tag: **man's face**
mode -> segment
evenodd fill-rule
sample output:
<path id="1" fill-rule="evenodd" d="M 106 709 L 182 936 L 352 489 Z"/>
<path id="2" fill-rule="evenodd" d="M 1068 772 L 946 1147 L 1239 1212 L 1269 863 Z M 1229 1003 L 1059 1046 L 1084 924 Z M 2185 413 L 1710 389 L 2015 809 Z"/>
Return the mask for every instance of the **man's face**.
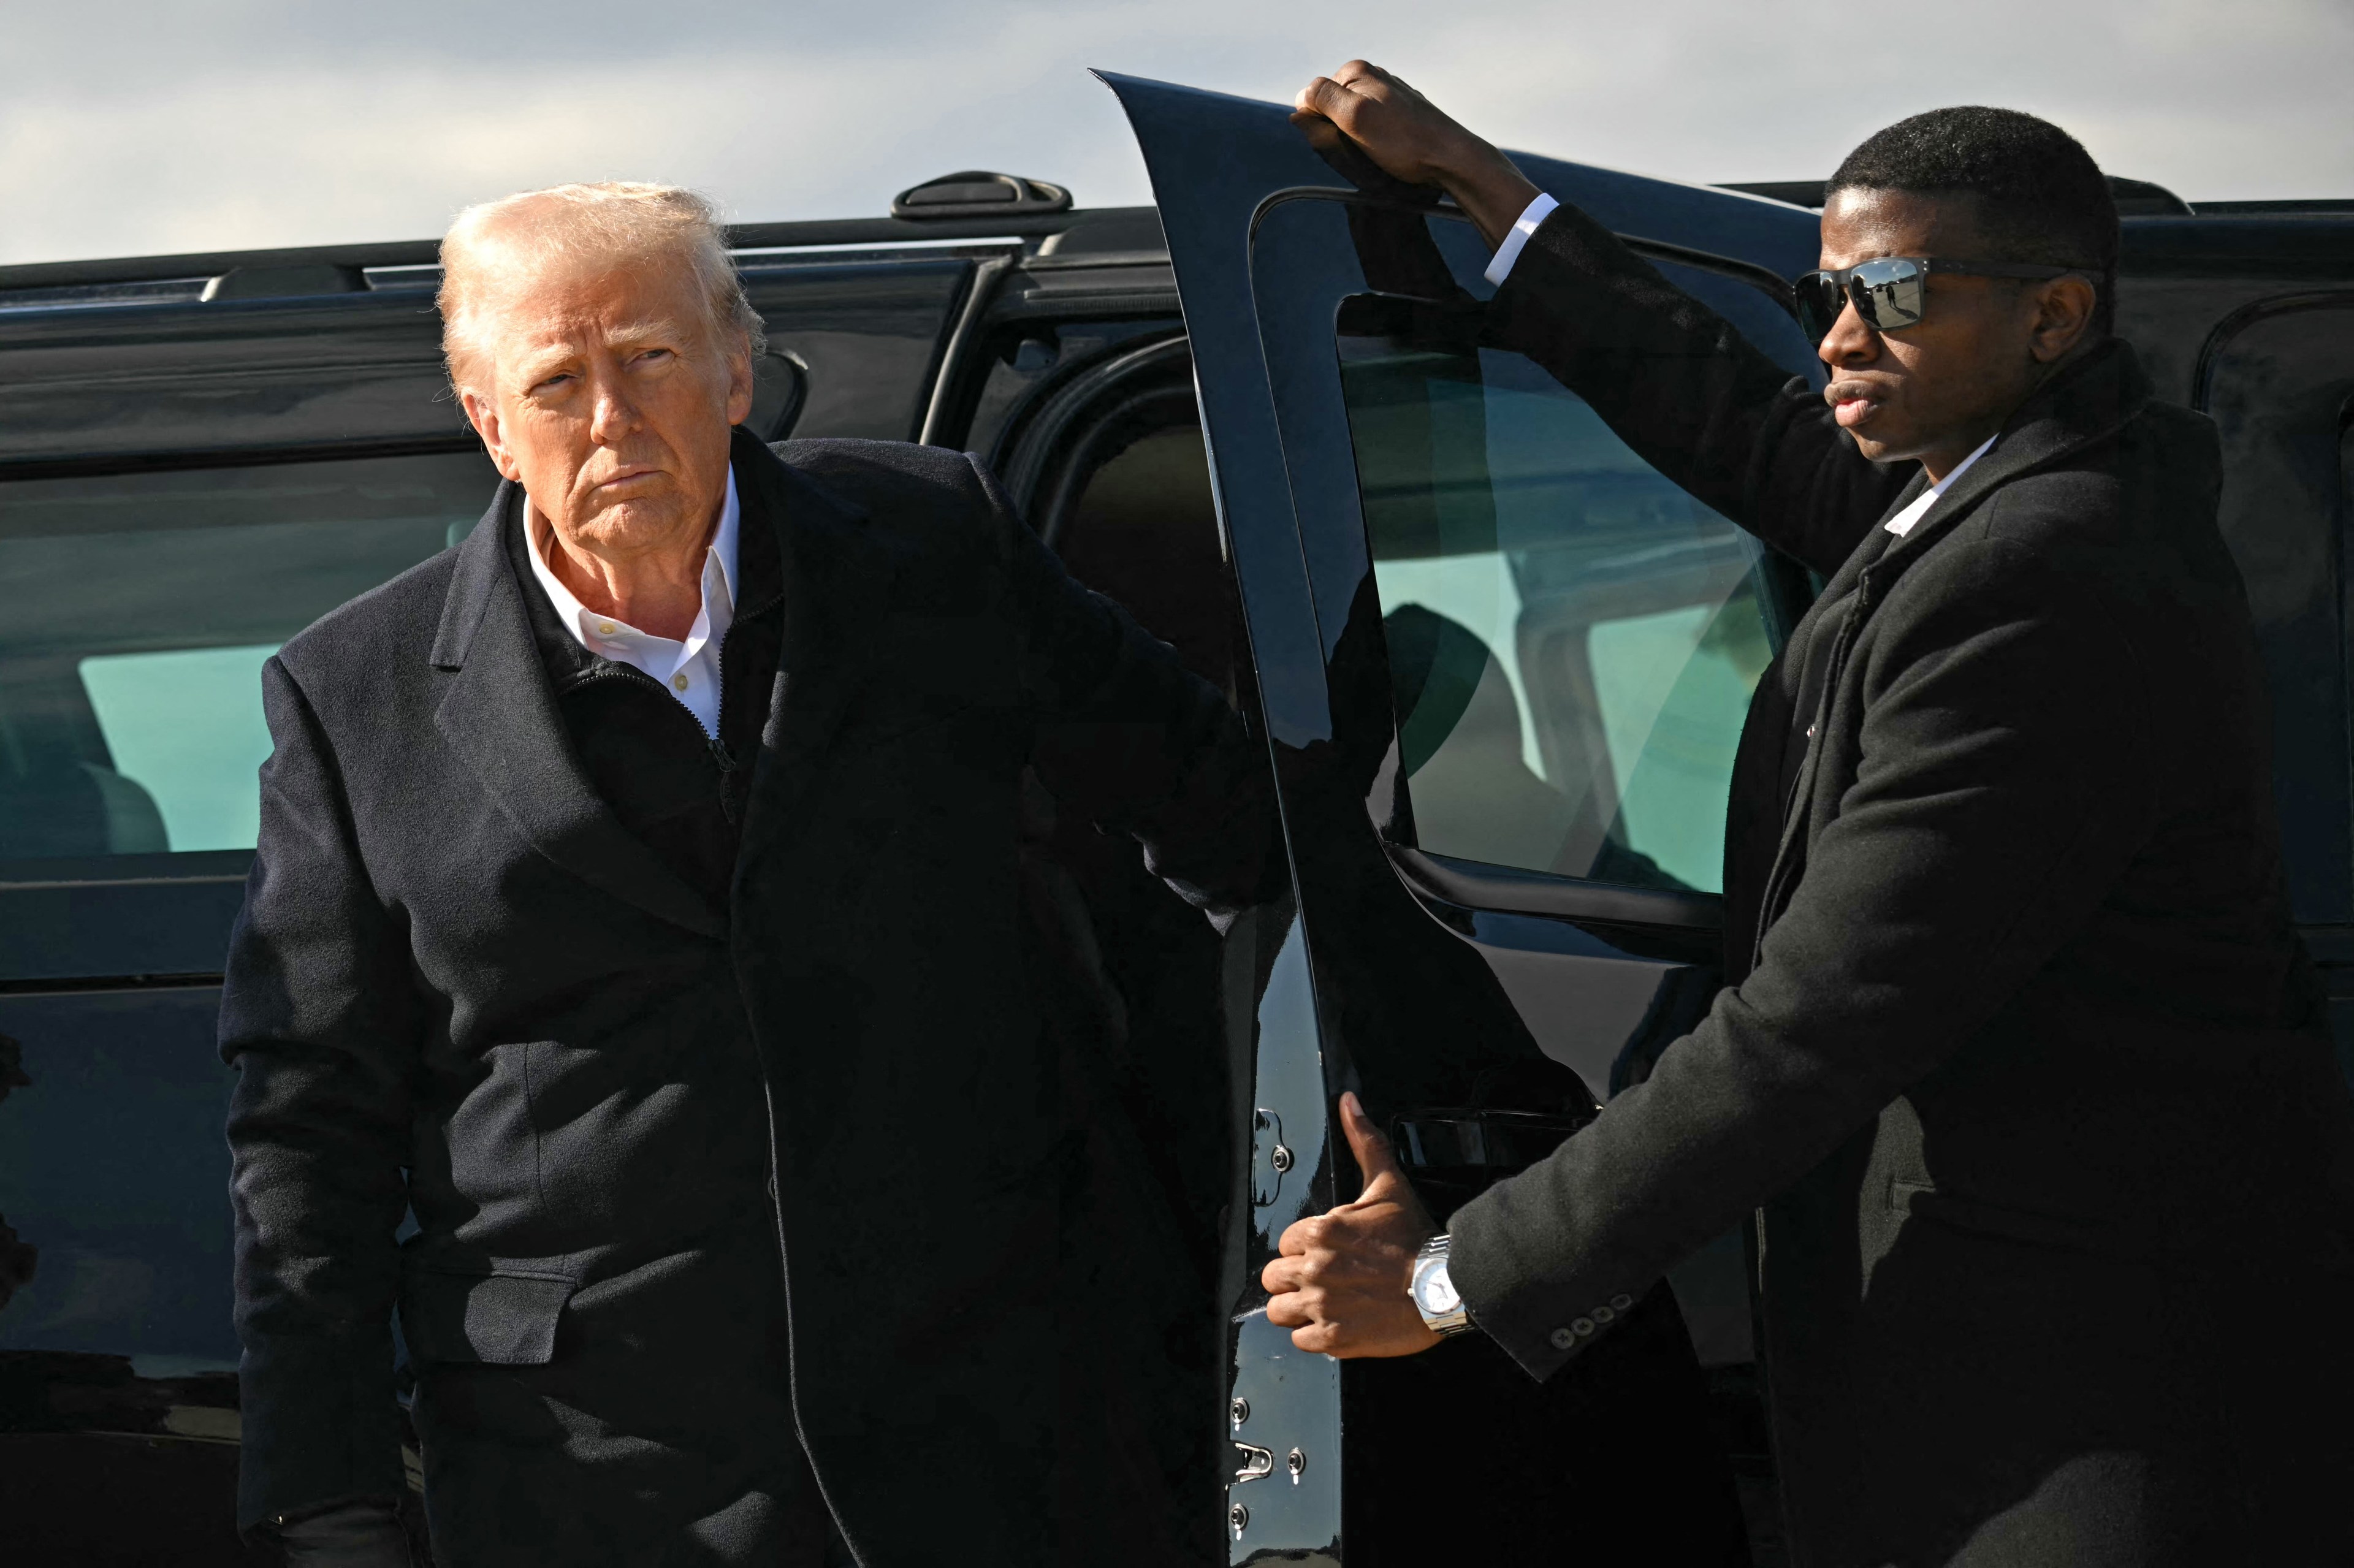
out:
<path id="1" fill-rule="evenodd" d="M 692 548 L 715 521 L 725 493 L 730 428 L 749 413 L 752 382 L 748 347 L 740 334 L 715 333 L 691 270 L 680 263 L 582 264 L 557 260 L 511 263 L 487 280 L 479 305 L 480 351 L 461 401 L 503 475 L 518 482 L 567 543 L 608 559 Z"/>
<path id="2" fill-rule="evenodd" d="M 1876 461 L 1918 459 L 1940 475 L 1999 429 L 2055 362 L 2081 339 L 2089 323 L 2094 290 L 2079 277 L 2031 282 L 1935 273 L 1928 278 L 1922 321 L 1883 334 L 1864 324 L 1850 303 L 1818 350 L 1832 378 L 1824 395 L 1864 456 Z M 1820 267 L 1835 270 L 1881 257 L 1907 256 L 1983 261 L 2003 260 L 1981 236 L 1971 199 L 1851 186 L 1833 194 L 1822 215 Z"/>

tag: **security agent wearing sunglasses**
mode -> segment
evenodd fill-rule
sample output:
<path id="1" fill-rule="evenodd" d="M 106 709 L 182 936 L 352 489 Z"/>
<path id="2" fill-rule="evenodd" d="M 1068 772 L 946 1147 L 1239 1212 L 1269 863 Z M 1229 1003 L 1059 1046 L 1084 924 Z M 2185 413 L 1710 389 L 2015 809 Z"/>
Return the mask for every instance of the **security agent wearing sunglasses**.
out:
<path id="1" fill-rule="evenodd" d="M 1367 1180 L 1358 1201 L 1292 1227 L 1264 1273 L 1271 1317 L 1304 1349 L 1345 1357 L 1418 1354 L 1461 1331 L 1487 1338 L 1540 1380 L 1612 1350 L 1612 1324 L 1671 1264 L 1753 1215 L 1778 1474 L 1796 1563 L 2056 1564 L 2340 1562 L 2348 1551 L 2349 1148 L 2354 1120 L 2285 897 L 2271 790 L 2267 704 L 2243 590 L 2215 523 L 2221 457 L 2207 419 L 2163 402 L 2110 321 L 2119 227 L 2105 178 L 2075 141 L 2031 115 L 1975 107 L 1923 113 L 1868 138 L 1829 183 L 1819 271 L 1796 286 L 1830 379 L 1819 395 L 1404 83 L 1359 60 L 1302 90 L 1296 121 L 1343 165 L 1352 142 L 1392 179 L 1444 187 L 1495 249 L 1488 339 L 1543 365 L 1661 471 L 1827 581 L 1756 691 L 1734 775 L 1726 844 L 1726 982 L 1704 1021 L 1549 1160 L 1469 1202 L 1440 1236 L 1354 1096 L 1340 1117 Z"/>

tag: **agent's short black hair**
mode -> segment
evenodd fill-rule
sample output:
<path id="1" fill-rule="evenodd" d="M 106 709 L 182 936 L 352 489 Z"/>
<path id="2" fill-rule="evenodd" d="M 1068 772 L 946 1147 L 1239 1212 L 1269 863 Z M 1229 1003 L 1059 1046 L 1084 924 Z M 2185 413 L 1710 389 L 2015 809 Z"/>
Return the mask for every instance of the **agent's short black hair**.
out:
<path id="1" fill-rule="evenodd" d="M 2100 296 L 2092 329 L 2104 335 L 2111 329 L 2120 226 L 2108 181 L 2083 146 L 2057 125 L 2022 111 L 1976 105 L 1936 110 L 1907 118 L 1873 134 L 1849 154 L 1825 186 L 1825 196 L 1850 187 L 1889 189 L 1937 196 L 1966 194 L 1977 198 L 1977 219 L 1993 253 L 1966 260 L 2013 261 L 2083 270 L 2094 279 Z"/>

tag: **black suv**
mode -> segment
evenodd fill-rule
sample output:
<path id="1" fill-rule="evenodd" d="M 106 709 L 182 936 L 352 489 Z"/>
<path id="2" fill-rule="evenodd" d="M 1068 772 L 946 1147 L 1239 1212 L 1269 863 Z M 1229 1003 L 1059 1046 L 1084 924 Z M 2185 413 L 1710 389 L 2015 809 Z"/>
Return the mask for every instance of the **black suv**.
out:
<path id="1" fill-rule="evenodd" d="M 1441 1212 L 1550 1149 L 1698 1019 L 1715 988 L 1726 778 L 1749 691 L 1814 585 L 1651 471 L 1574 396 L 1432 302 L 1487 294 L 1484 249 L 1453 209 L 1394 207 L 1353 188 L 1307 149 L 1279 107 L 1113 78 L 1145 151 L 1159 207 L 1083 211 L 1041 183 L 964 174 L 906 194 L 889 219 L 746 226 L 731 237 L 769 340 L 751 423 L 761 433 L 915 440 L 981 450 L 1072 572 L 1125 602 L 1262 728 L 1282 792 L 1291 891 L 1216 938 L 1138 894 L 1136 867 L 1081 845 L 1070 857 L 1133 1020 L 1129 1088 L 1156 1137 L 1209 1354 L 1197 1377 L 1161 1380 L 1154 1419 L 1202 1434 L 1201 1518 L 1190 1558 L 1371 1563 L 1418 1555 L 1417 1499 L 1443 1494 L 1453 1557 L 1483 1558 L 1483 1487 L 1501 1510 L 1567 1396 L 1487 1374 L 1427 1375 L 1302 1356 L 1264 1319 L 1256 1272 L 1284 1226 L 1355 1187 L 1328 1110 L 1344 1086 L 1365 1096 Z M 240 1561 L 231 1525 L 238 1416 L 217 984 L 256 832 L 260 662 L 315 616 L 457 541 L 479 515 L 495 475 L 445 390 L 429 242 L 0 269 L 0 1531 L 12 1562 Z M 2118 319 L 2162 391 L 2218 421 L 2229 466 L 2221 524 L 2247 581 L 2274 699 L 2278 791 L 2296 913 L 2344 1010 L 2354 1001 L 2345 546 L 2354 493 L 2354 202 L 2185 204 L 2156 187 L 2120 182 L 2126 238 Z M 1797 375 L 1820 373 L 1789 312 L 1787 279 L 1815 265 L 1819 189 L 1698 187 L 1523 156 L 1536 183 L 1598 217 Z M 1730 1454 L 1761 1562 L 1776 1550 L 1744 1237 L 1728 1234 L 1670 1281 L 1705 1384 L 1688 1450 Z M 1400 220 L 1426 225 L 1451 278 L 1385 277 L 1365 241 Z M 1469 1368 L 1477 1336 L 1420 1360 Z"/>

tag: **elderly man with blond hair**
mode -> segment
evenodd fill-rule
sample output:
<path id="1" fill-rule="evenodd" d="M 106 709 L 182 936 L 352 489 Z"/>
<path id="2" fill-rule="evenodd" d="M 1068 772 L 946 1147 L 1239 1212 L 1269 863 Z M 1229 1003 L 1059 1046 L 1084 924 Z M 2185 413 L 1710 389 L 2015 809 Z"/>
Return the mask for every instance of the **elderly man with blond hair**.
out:
<path id="1" fill-rule="evenodd" d="M 268 662 L 260 846 L 228 962 L 220 1041 L 239 1076 L 230 1114 L 244 1431 L 241 1519 L 299 1563 L 405 1563 L 393 1320 L 405 1344 L 433 1554 L 440 1564 L 1056 1562 L 1056 1238 L 1068 1170 L 1051 1044 L 1029 976 L 1015 841 L 1023 791 L 1040 779 L 1064 807 L 1143 841 L 1150 864 L 1204 906 L 1246 897 L 1258 861 L 1257 770 L 1233 712 L 1116 607 L 1071 582 L 973 458 L 919 446 L 832 440 L 765 446 L 743 431 L 761 336 L 708 205 L 675 188 L 606 184 L 535 191 L 466 211 L 444 241 L 441 306 L 452 386 L 504 481 L 466 541 L 321 620 Z"/>

